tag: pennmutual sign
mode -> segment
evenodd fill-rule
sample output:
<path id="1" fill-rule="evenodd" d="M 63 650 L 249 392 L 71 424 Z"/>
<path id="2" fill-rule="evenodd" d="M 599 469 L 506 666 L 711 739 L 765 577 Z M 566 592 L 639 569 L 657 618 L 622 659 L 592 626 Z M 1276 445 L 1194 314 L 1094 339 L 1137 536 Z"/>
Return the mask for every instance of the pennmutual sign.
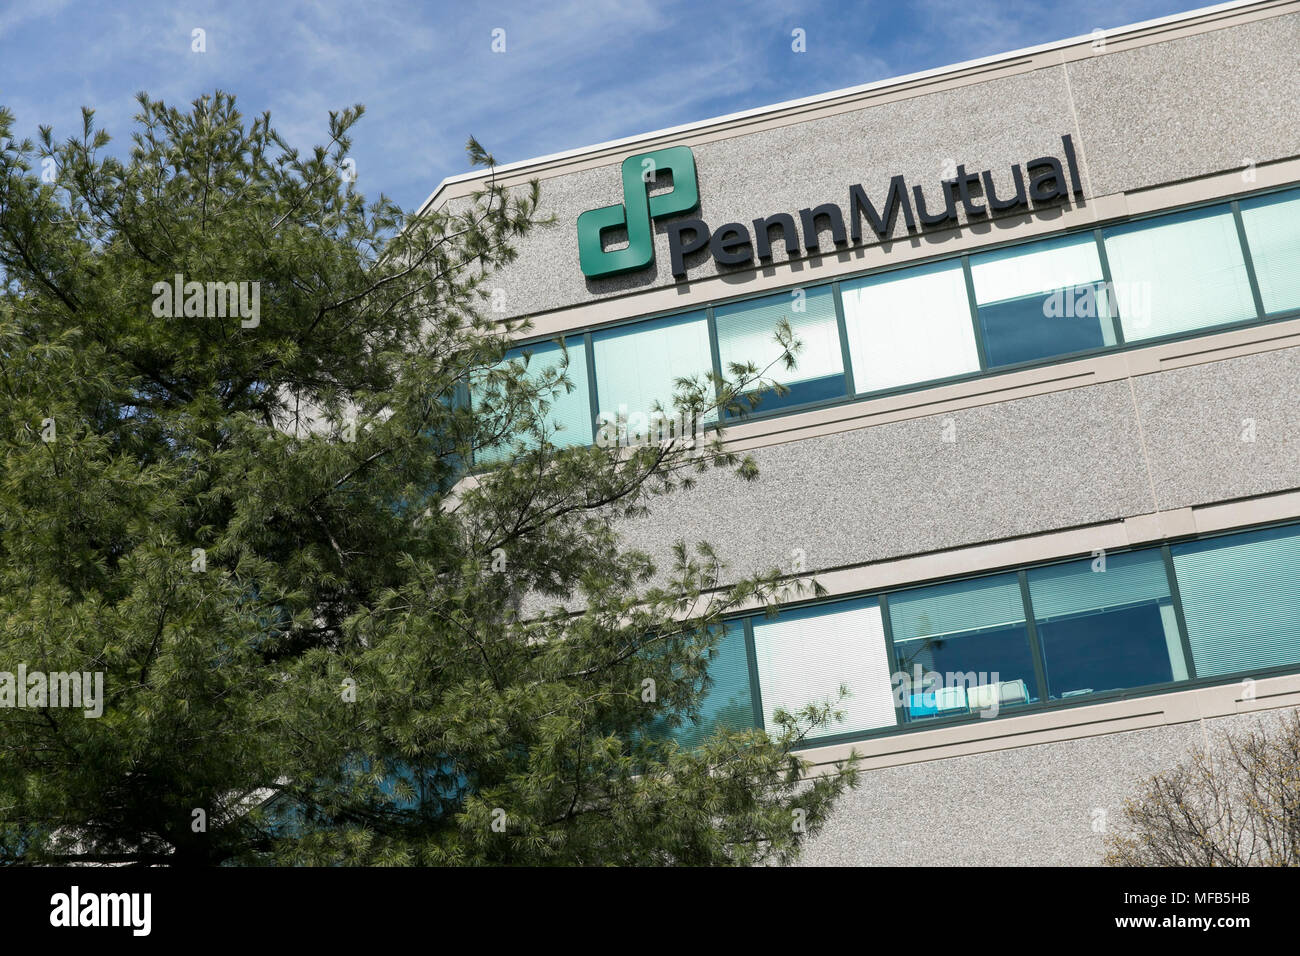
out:
<path id="1" fill-rule="evenodd" d="M 968 221 L 1040 207 L 1084 195 L 1076 155 L 1070 135 L 1061 136 L 1061 157 L 1043 156 L 1010 166 L 1011 191 L 1002 196 L 996 191 L 991 170 L 968 172 L 965 165 L 956 165 L 954 175 L 926 188 L 908 184 L 903 175 L 893 175 L 884 191 L 879 207 L 860 183 L 848 187 L 847 210 L 833 201 L 791 213 L 779 212 L 744 223 L 729 221 L 713 230 L 700 218 L 675 219 L 666 226 L 672 276 L 686 278 L 686 256 L 706 250 L 719 265 L 734 266 L 771 259 L 774 228 L 789 257 L 822 253 L 819 230 L 828 229 L 837 249 L 863 242 L 863 221 L 878 240 L 888 239 L 900 214 L 909 233 L 956 226 L 962 209 Z M 632 272 L 649 266 L 654 260 L 653 221 L 696 211 L 700 202 L 694 155 L 688 146 L 676 146 L 628 157 L 621 166 L 624 202 L 583 212 L 577 219 L 580 264 L 585 277 L 596 279 Z M 627 246 L 606 251 L 603 246 L 608 232 L 626 228 Z M 651 196 L 649 189 L 663 172 L 672 173 L 672 190 Z"/>

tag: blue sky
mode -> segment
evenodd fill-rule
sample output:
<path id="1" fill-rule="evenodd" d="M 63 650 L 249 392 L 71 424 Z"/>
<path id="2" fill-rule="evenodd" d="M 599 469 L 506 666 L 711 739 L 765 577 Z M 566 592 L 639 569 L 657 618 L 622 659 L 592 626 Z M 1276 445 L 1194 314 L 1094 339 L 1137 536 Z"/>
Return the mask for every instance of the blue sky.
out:
<path id="1" fill-rule="evenodd" d="M 300 149 L 325 140 L 327 111 L 362 101 L 369 112 L 353 132 L 359 187 L 369 195 L 382 191 L 409 209 L 419 205 L 443 177 L 465 171 L 464 140 L 472 132 L 501 164 L 595 143 L 1185 11 L 1205 4 L 1173 0 L 917 0 L 913 2 L 742 2 L 738 0 L 529 0 L 501 3 L 227 0 L 215 3 L 156 0 L 116 3 L 29 0 L 0 6 L 0 102 L 16 112 L 19 136 L 34 135 L 38 124 L 52 125 L 59 139 L 80 132 L 79 107 L 89 105 L 120 147 L 129 140 L 136 90 L 181 106 L 214 87 L 235 93 L 246 118 L 270 109 L 273 124 Z M 205 30 L 206 52 L 192 52 L 192 30 Z M 792 51 L 794 29 L 805 31 L 806 53 Z M 504 30 L 505 52 L 492 51 L 495 29 Z"/>

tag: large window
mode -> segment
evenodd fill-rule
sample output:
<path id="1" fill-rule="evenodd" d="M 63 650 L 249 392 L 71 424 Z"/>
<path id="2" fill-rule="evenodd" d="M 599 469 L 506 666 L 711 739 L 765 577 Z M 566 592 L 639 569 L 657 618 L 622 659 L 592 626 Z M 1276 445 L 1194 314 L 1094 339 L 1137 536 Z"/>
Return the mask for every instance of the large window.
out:
<path id="1" fill-rule="evenodd" d="M 1096 241 L 1086 234 L 1004 249 L 972 257 L 970 267 L 987 364 L 991 368 L 1084 351 L 1116 344 Z"/>
<path id="2" fill-rule="evenodd" d="M 543 424 L 547 440 L 557 447 L 591 444 L 593 438 L 589 388 L 585 351 L 581 337 L 569 337 L 562 349 L 558 342 L 542 342 L 509 351 L 502 363 L 520 363 L 525 369 L 524 379 L 536 387 L 544 381 L 556 382 L 567 351 L 568 365 L 565 373 L 572 390 L 562 384 L 541 394 L 536 410 Z M 511 409 L 512 402 L 519 400 L 495 388 L 490 401 L 500 409 L 499 421 L 503 424 L 520 419 Z M 511 441 L 507 440 L 477 451 L 476 459 L 480 464 L 501 461 L 509 455 Z M 471 388 L 471 401 L 478 407 L 487 397 L 490 386 L 481 380 Z M 518 445 L 529 450 L 538 446 L 537 434 L 519 434 L 510 437 Z"/>
<path id="3" fill-rule="evenodd" d="M 1145 550 L 1032 569 L 1027 576 L 1037 633 L 1042 648 L 1050 700 L 1187 679 L 1188 674 L 1162 553 L 1158 550 Z"/>
<path id="4" fill-rule="evenodd" d="M 1300 189 L 1241 201 L 1240 209 L 1265 312 L 1269 314 L 1300 309 Z"/>
<path id="5" fill-rule="evenodd" d="M 898 592 L 888 596 L 896 669 L 904 677 L 902 703 L 908 720 L 962 715 L 1038 701 L 1033 658 L 1018 575 L 1002 574 Z"/>
<path id="6" fill-rule="evenodd" d="M 730 622 L 709 669 L 714 681 L 700 708 L 699 720 L 676 731 L 679 740 L 694 744 L 719 725 L 736 728 L 760 725 L 773 732 L 778 709 L 794 714 L 810 704 L 832 704 L 846 713 L 843 721 L 808 737 L 810 742 L 838 736 L 893 732 L 901 722 L 916 726 L 934 720 L 1001 716 L 1032 705 L 1068 705 L 1203 678 L 1230 677 L 1288 665 L 1300 670 L 1300 525 L 1234 533 L 1160 548 L 1114 553 L 782 610 L 775 618 L 752 616 Z M 746 645 L 745 627 L 752 629 L 752 655 Z"/>
<path id="7" fill-rule="evenodd" d="M 1124 337 L 1129 342 L 1256 318 L 1256 311 L 1233 216 L 1229 207 L 1217 206 L 1109 228 L 1104 235 Z"/>
<path id="8" fill-rule="evenodd" d="M 787 395 L 779 396 L 771 392 L 762 395 L 757 410 L 764 411 L 845 397 L 847 392 L 833 291 L 830 285 L 799 289 L 716 308 L 714 312 L 722 372 L 730 378 L 730 365 L 752 362 L 765 377 L 788 387 Z M 781 319 L 788 321 L 795 338 L 802 343 L 795 369 L 788 369 L 778 359 L 783 351 L 774 338 Z"/>
<path id="9" fill-rule="evenodd" d="M 607 422 L 626 421 L 631 441 L 649 432 L 658 405 L 669 418 L 675 416 L 674 401 L 677 379 L 694 377 L 713 369 L 706 312 L 694 312 L 670 318 L 628 325 L 593 333 L 592 342 L 596 377 L 599 418 Z"/>
<path id="10" fill-rule="evenodd" d="M 1197 676 L 1228 674 L 1300 662 L 1300 530 L 1293 526 L 1220 537 L 1173 546 L 1173 555 Z"/>
<path id="11" fill-rule="evenodd" d="M 718 729 L 743 730 L 755 726 L 748 655 L 743 621 L 736 620 L 728 623 L 714 646 L 708 668 L 710 683 L 700 701 L 697 719 L 685 723 L 676 729 L 674 736 L 681 745 L 687 748 L 697 746 Z"/>
<path id="12" fill-rule="evenodd" d="M 880 609 L 875 598 L 813 608 L 784 611 L 776 619 L 752 618 L 756 659 L 765 725 L 769 732 L 776 731 L 775 712 L 780 708 L 793 715 L 810 704 L 833 704 L 845 714 L 843 722 L 819 732 L 816 736 L 854 733 L 896 724 Z M 842 684 L 851 695 L 842 701 L 838 696 Z"/>
<path id="13" fill-rule="evenodd" d="M 943 262 L 904 271 L 879 275 L 840 284 L 851 362 L 856 389 L 859 394 L 975 372 L 980 368 L 963 269 L 958 262 Z"/>

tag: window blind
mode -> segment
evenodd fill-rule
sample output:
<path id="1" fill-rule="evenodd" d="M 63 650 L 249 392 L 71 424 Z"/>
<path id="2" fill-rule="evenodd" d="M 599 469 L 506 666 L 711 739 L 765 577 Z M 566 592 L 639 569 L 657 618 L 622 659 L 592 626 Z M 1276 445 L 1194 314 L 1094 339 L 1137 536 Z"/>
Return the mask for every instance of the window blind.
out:
<path id="1" fill-rule="evenodd" d="M 1126 341 L 1133 341 L 1254 318 L 1256 313 L 1233 216 L 1226 207 L 1218 206 L 1107 229 L 1104 238 Z"/>
<path id="2" fill-rule="evenodd" d="M 831 610 L 820 608 L 784 612 L 777 619 L 753 619 L 754 640 L 762 703 L 767 729 L 775 730 L 774 713 L 779 707 L 793 714 L 810 703 L 836 702 L 840 685 L 847 684 L 852 696 L 835 704 L 845 712 L 845 720 L 821 731 L 816 737 L 896 725 L 896 720 L 879 603 L 875 599 L 839 603 Z"/>
<path id="3" fill-rule="evenodd" d="M 1024 607 L 1016 574 L 1002 574 L 942 584 L 888 594 L 894 644 L 909 640 L 1007 626 L 1025 621 Z"/>
<path id="4" fill-rule="evenodd" d="M 977 371 L 980 366 L 963 271 L 959 263 L 945 262 L 840 284 L 855 385 L 858 394 Z"/>
<path id="5" fill-rule="evenodd" d="M 1300 529 L 1290 527 L 1237 534 L 1178 545 L 1171 548 L 1198 677 L 1225 674 L 1300 661 Z"/>
<path id="6" fill-rule="evenodd" d="M 1265 311 L 1269 313 L 1300 309 L 1300 189 L 1242 201 L 1239 206 Z"/>
<path id="7" fill-rule="evenodd" d="M 714 309 L 720 358 L 724 375 L 730 364 L 751 361 L 768 378 L 786 385 L 818 378 L 843 375 L 843 362 L 832 290 L 830 285 L 805 289 L 798 289 Z M 802 343 L 795 369 L 789 370 L 777 360 L 782 351 L 775 341 L 776 328 L 782 318 L 788 321 L 796 339 Z"/>
<path id="8" fill-rule="evenodd" d="M 692 377 L 712 370 L 712 360 L 706 313 L 695 312 L 665 319 L 633 324 L 593 333 L 592 340 L 597 383 L 598 415 L 613 421 L 621 414 L 650 416 L 653 405 L 658 401 L 667 415 L 674 415 L 675 381 L 681 377 Z"/>
<path id="9" fill-rule="evenodd" d="M 714 647 L 708 670 L 711 682 L 700 703 L 698 720 L 684 723 L 675 733 L 675 737 L 684 748 L 697 746 L 717 729 L 742 730 L 754 726 L 754 718 L 747 647 L 743 622 L 733 621 L 728 623 Z"/>

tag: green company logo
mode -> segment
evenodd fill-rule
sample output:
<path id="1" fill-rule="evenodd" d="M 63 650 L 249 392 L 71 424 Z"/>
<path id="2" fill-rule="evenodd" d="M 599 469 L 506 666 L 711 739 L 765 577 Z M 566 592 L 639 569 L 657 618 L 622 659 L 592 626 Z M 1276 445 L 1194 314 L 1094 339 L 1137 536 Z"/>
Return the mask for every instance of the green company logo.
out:
<path id="1" fill-rule="evenodd" d="M 596 278 L 616 275 L 647 267 L 654 259 L 654 249 L 651 222 L 664 217 L 688 212 L 698 208 L 699 198 L 694 157 L 690 147 L 675 146 L 629 157 L 622 164 L 623 203 L 585 211 L 577 219 L 580 265 L 585 277 Z M 605 251 L 602 245 L 605 232 L 626 226 L 629 244 L 624 248 Z M 648 195 L 649 188 L 665 170 L 671 172 L 673 185 L 671 191 L 653 196 Z"/>

